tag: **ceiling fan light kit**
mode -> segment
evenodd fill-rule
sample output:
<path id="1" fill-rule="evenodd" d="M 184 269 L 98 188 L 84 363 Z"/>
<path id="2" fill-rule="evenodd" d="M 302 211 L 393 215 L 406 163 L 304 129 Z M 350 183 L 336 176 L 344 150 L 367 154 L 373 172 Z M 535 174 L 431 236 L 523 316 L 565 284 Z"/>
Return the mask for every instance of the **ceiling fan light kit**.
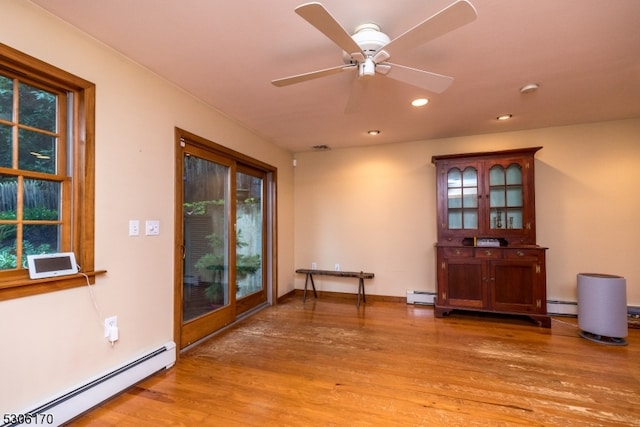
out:
<path id="1" fill-rule="evenodd" d="M 382 32 L 377 24 L 367 23 L 357 27 L 353 35 L 349 34 L 327 10 L 320 3 L 314 2 L 302 4 L 294 11 L 342 49 L 344 65 L 273 80 L 272 84 L 279 87 L 295 84 L 339 73 L 343 71 L 358 70 L 354 85 L 363 85 L 357 81 L 364 77 L 371 78 L 377 74 L 388 77 L 406 84 L 436 93 L 442 93 L 454 81 L 451 77 L 388 62 L 394 54 L 425 43 L 471 22 L 477 17 L 477 12 L 469 0 L 457 0 L 437 13 L 393 39 Z M 347 105 L 347 112 L 355 112 L 359 104 L 358 100 L 365 88 L 352 89 Z"/>
<path id="2" fill-rule="evenodd" d="M 375 64 L 371 58 L 366 58 L 364 62 L 360 63 L 360 77 L 368 76 L 372 76 L 375 75 L 376 67 L 375 69 Z"/>

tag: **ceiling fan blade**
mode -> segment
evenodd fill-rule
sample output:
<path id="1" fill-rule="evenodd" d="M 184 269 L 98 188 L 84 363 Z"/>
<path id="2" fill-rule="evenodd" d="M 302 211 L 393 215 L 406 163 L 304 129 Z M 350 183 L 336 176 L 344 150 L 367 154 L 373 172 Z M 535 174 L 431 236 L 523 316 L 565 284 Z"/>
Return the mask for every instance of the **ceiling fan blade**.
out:
<path id="1" fill-rule="evenodd" d="M 436 93 L 441 93 L 447 89 L 453 82 L 453 77 L 438 74 L 397 64 L 386 62 L 378 66 L 387 64 L 391 66 L 391 69 L 385 74 L 386 76 L 410 85 Z"/>
<path id="2" fill-rule="evenodd" d="M 313 2 L 301 5 L 296 8 L 295 12 L 316 28 L 348 54 L 362 53 L 361 49 L 351 36 L 337 21 L 320 3 Z"/>
<path id="3" fill-rule="evenodd" d="M 476 19 L 477 13 L 473 5 L 466 0 L 458 0 L 434 15 L 392 40 L 380 49 L 386 51 L 391 56 L 395 52 L 409 48 L 418 46 L 469 23 Z"/>
<path id="4" fill-rule="evenodd" d="M 353 64 L 348 64 L 329 68 L 306 73 L 287 77 L 278 79 L 272 80 L 272 84 L 278 87 L 286 86 L 331 75 L 339 73 L 346 70 L 357 69 L 357 65 Z"/>
<path id="5" fill-rule="evenodd" d="M 362 96 L 366 89 L 368 79 L 359 77 L 354 80 L 351 88 L 348 101 L 345 109 L 345 113 L 350 114 L 358 112 L 360 110 L 361 100 Z"/>

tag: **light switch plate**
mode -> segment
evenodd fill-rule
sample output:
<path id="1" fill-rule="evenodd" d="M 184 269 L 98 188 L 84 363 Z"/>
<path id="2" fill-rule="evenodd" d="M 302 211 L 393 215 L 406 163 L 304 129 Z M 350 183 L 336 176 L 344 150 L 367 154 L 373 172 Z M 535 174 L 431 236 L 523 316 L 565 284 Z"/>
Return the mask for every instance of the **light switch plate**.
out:
<path id="1" fill-rule="evenodd" d="M 145 224 L 146 235 L 149 236 L 158 235 L 160 234 L 159 225 L 159 221 L 157 220 L 147 220 Z"/>

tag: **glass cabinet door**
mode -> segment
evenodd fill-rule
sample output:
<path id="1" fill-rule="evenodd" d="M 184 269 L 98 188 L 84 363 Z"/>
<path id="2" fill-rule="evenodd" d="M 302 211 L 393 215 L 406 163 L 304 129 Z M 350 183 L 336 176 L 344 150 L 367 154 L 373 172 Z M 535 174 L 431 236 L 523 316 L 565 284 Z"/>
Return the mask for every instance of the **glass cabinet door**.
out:
<path id="1" fill-rule="evenodd" d="M 505 229 L 523 229 L 523 183 L 521 166 L 517 164 L 512 164 L 505 168 L 501 165 L 495 165 L 490 168 L 489 173 L 489 211 L 490 229 L 494 230 Z"/>
<path id="2" fill-rule="evenodd" d="M 445 245 L 471 245 L 479 239 L 498 239 L 501 245 L 536 245 L 534 155 L 541 147 L 527 148 L 489 152 L 442 155 L 431 157 L 436 167 L 437 217 L 438 243 Z"/>
<path id="3" fill-rule="evenodd" d="M 447 200 L 448 228 L 452 230 L 473 230 L 478 228 L 478 170 L 472 167 L 468 167 L 463 170 L 457 168 L 453 168 L 448 171 L 447 180 Z"/>

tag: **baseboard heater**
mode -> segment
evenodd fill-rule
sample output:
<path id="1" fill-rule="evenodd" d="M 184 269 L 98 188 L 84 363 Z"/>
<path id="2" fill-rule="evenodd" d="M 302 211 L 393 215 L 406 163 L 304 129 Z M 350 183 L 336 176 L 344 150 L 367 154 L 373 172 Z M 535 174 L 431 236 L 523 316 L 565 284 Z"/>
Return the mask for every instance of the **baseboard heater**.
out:
<path id="1" fill-rule="evenodd" d="M 434 305 L 435 297 L 436 294 L 434 292 L 422 291 L 411 290 L 407 290 L 407 304 L 422 305 Z"/>
<path id="2" fill-rule="evenodd" d="M 578 303 L 573 301 L 547 300 L 547 310 L 548 314 L 552 315 L 556 315 L 577 316 L 578 312 Z M 634 306 L 627 306 L 627 316 L 630 318 L 640 318 L 640 307 Z"/>
<path id="3" fill-rule="evenodd" d="M 176 360 L 175 343 L 169 342 L 159 348 L 145 355 L 122 365 L 116 369 L 98 377 L 41 405 L 34 409 L 21 413 L 32 415 L 22 423 L 3 424 L 3 427 L 34 424 L 34 420 L 45 421 L 47 425 L 57 426 L 63 424 L 94 407 L 113 396 L 121 392 L 162 369 L 168 369 L 174 365 Z"/>
<path id="4" fill-rule="evenodd" d="M 551 315 L 577 316 L 578 309 L 577 302 L 569 301 L 547 300 L 547 313 Z"/>

